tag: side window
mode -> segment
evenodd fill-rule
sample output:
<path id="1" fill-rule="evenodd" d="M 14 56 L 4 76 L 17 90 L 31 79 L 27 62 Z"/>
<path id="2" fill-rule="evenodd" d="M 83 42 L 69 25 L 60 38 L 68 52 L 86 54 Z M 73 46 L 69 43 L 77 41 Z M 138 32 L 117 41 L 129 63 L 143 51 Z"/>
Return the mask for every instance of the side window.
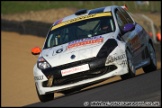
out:
<path id="1" fill-rule="evenodd" d="M 122 14 L 117 8 L 115 12 L 115 13 L 118 25 L 119 25 L 120 29 L 124 27 L 124 25 L 128 23 L 127 21 Z"/>
<path id="2" fill-rule="evenodd" d="M 121 12 L 128 22 L 129 23 L 134 23 L 132 19 L 129 15 L 123 8 L 120 7 L 118 8 L 120 12 Z"/>

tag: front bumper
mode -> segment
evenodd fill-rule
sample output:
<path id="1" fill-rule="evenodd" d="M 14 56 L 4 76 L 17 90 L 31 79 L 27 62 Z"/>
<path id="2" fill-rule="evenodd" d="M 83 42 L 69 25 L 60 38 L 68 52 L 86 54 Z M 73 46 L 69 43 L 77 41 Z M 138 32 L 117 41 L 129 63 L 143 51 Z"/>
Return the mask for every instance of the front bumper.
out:
<path id="1" fill-rule="evenodd" d="M 79 81 L 81 81 L 89 78 L 93 78 L 104 74 L 112 71 L 118 68 L 114 65 L 112 65 L 105 67 L 105 64 L 106 58 L 102 58 L 100 59 L 96 58 L 92 58 L 90 59 L 84 60 L 68 64 L 64 65 L 54 68 L 48 69 L 49 70 L 44 70 L 42 71 L 47 78 L 49 79 L 51 75 L 52 77 L 53 75 L 54 79 L 52 85 L 53 86 L 60 86 L 68 84 L 75 83 Z M 77 66 L 84 65 L 84 64 L 88 64 L 90 69 L 91 70 L 81 72 L 66 76 L 62 77 L 61 72 L 62 69 L 65 69 Z M 48 81 L 44 81 L 42 86 L 44 87 L 48 87 L 47 84 L 48 86 Z"/>
<path id="2" fill-rule="evenodd" d="M 58 68 L 52 68 L 47 70 L 41 71 L 43 70 L 38 69 L 36 65 L 34 67 L 34 77 L 42 76 L 44 77 L 40 80 L 35 80 L 38 91 L 40 95 L 47 94 L 45 93 L 52 92 L 57 92 L 65 90 L 71 88 L 84 85 L 85 84 L 87 84 L 92 83 L 97 81 L 106 79 L 110 77 L 118 75 L 122 75 L 128 73 L 128 69 L 127 65 L 120 64 L 124 61 L 127 61 L 126 57 L 118 60 L 114 59 L 112 62 L 107 64 L 107 61 L 111 55 L 111 57 L 116 57 L 121 55 L 121 51 L 120 53 L 115 53 L 121 50 L 118 49 L 120 48 L 116 48 L 107 58 L 93 58 L 85 60 L 72 63 L 57 67 Z M 76 66 L 82 65 L 84 64 L 89 64 L 90 70 L 88 71 L 81 72 L 74 74 L 62 77 L 61 72 L 62 69 L 64 69 Z M 49 88 L 48 85 L 47 87 L 48 77 L 52 75 L 53 75 L 54 79 L 52 84 Z"/>

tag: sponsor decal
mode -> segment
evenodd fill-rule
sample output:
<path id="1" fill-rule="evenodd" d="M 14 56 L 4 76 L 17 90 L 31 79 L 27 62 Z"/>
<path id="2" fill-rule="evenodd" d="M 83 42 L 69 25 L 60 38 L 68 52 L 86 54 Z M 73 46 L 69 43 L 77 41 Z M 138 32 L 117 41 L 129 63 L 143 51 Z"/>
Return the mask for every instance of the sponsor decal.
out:
<path id="1" fill-rule="evenodd" d="M 80 72 L 81 72 L 89 70 L 89 66 L 90 65 L 87 64 L 79 66 L 66 69 L 62 70 L 61 71 L 62 76 L 65 76 L 73 74 Z"/>
<path id="2" fill-rule="evenodd" d="M 118 65 L 122 65 L 123 67 L 127 64 L 127 60 L 125 59 L 126 60 L 122 60 L 122 62 Z"/>
<path id="3" fill-rule="evenodd" d="M 113 61 L 121 60 L 125 58 L 126 58 L 126 54 L 120 54 L 122 55 L 114 56 L 109 56 L 107 61 L 107 65 L 109 63 L 115 62 Z M 118 53 L 113 54 L 116 55 Z"/>
<path id="4" fill-rule="evenodd" d="M 63 50 L 63 48 L 59 49 L 55 52 L 57 53 L 61 53 Z"/>
<path id="5" fill-rule="evenodd" d="M 37 80 L 42 80 L 43 79 L 43 75 L 39 76 L 35 76 L 34 79 Z"/>
<path id="6" fill-rule="evenodd" d="M 103 12 L 105 13 L 100 13 L 87 15 L 78 17 L 67 21 L 58 23 L 51 28 L 51 31 L 62 26 L 64 26 L 72 23 L 79 22 L 80 21 L 89 19 L 94 18 L 105 16 L 111 16 L 111 13 L 109 12 Z M 61 19 L 61 21 L 62 21 L 62 20 Z"/>
<path id="7" fill-rule="evenodd" d="M 83 46 L 91 44 L 96 44 L 104 42 L 103 41 L 103 37 L 101 36 L 97 36 L 95 37 L 89 38 L 77 40 L 70 42 L 67 48 L 69 49 L 72 48 L 80 46 Z"/>

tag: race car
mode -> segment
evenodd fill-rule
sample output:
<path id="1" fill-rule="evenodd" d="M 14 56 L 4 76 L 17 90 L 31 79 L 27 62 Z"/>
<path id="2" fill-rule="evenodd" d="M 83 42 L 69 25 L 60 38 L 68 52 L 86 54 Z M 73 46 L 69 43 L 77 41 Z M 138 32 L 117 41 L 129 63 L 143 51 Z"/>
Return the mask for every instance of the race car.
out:
<path id="1" fill-rule="evenodd" d="M 127 6 L 119 6 L 113 5 L 89 10 L 85 9 L 81 9 L 73 14 L 66 17 L 58 20 L 54 22 L 48 32 L 42 49 L 38 47 L 34 47 L 32 50 L 32 55 L 38 55 L 38 59 L 36 64 L 34 66 L 33 71 L 36 88 L 38 96 L 41 102 L 45 102 L 54 99 L 54 93 L 60 92 L 66 94 L 72 92 L 81 90 L 82 88 L 90 85 L 96 83 L 103 81 L 111 77 L 116 76 L 121 76 L 122 79 L 125 80 L 129 78 L 135 77 L 136 70 L 142 67 L 145 73 L 153 71 L 157 69 L 157 64 L 156 55 L 153 42 L 150 37 L 147 33 L 142 26 L 135 22 L 133 18 L 129 14 L 127 11 Z"/>

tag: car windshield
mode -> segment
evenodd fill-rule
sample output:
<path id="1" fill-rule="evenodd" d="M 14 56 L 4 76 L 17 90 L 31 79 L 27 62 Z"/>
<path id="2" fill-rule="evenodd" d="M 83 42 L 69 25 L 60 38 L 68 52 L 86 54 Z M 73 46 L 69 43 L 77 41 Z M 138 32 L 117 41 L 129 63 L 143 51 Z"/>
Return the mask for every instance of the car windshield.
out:
<path id="1" fill-rule="evenodd" d="M 49 32 L 44 48 L 49 48 L 60 45 L 76 40 L 82 39 L 85 38 L 89 38 L 103 34 L 113 32 L 115 31 L 115 27 L 114 23 L 113 18 L 112 16 L 105 16 L 103 17 L 92 18 L 90 19 L 84 20 L 70 24 L 66 25 L 63 26 L 53 30 Z"/>

